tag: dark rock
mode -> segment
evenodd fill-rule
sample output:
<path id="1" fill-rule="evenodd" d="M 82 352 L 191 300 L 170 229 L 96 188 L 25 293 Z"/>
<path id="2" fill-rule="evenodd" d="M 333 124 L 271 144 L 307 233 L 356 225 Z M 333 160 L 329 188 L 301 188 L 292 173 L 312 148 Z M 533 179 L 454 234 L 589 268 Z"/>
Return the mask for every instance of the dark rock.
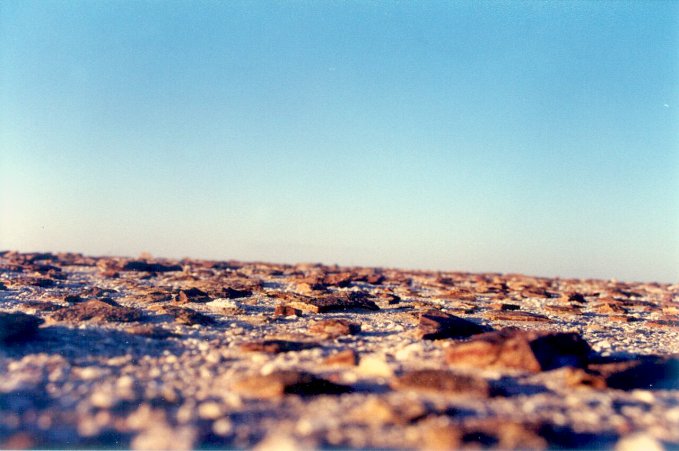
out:
<path id="1" fill-rule="evenodd" d="M 595 364 L 588 366 L 591 372 L 604 378 L 607 386 L 614 389 L 625 390 L 643 389 L 648 390 L 662 389 L 673 390 L 679 389 L 679 357 L 649 357 L 648 358 L 611 363 Z"/>
<path id="2" fill-rule="evenodd" d="M 52 279 L 48 278 L 36 278 L 32 280 L 31 280 L 30 284 L 37 287 L 44 288 L 50 288 L 56 286 L 56 281 Z"/>
<path id="3" fill-rule="evenodd" d="M 492 395 L 491 385 L 483 378 L 467 375 L 458 374 L 448 370 L 430 369 L 409 371 L 392 381 L 391 386 L 396 389 L 403 390 L 429 391 L 472 395 L 478 397 L 482 397 L 486 398 Z"/>
<path id="4" fill-rule="evenodd" d="M 84 300 L 81 296 L 77 295 L 67 295 L 62 299 L 66 302 L 70 304 L 73 304 L 83 302 Z"/>
<path id="5" fill-rule="evenodd" d="M 446 357 L 449 364 L 488 368 L 503 368 L 523 370 L 536 372 L 554 369 L 565 366 L 584 367 L 587 363 L 591 349 L 578 333 L 556 333 L 536 331 L 524 331 L 513 328 L 507 328 L 500 331 L 487 333 L 475 336 L 470 341 L 455 344 L 447 350 Z"/>
<path id="6" fill-rule="evenodd" d="M 305 396 L 309 396 L 327 394 L 339 394 L 351 392 L 351 387 L 338 384 L 316 376 L 308 372 L 292 370 L 285 371 L 277 371 L 267 375 L 257 375 L 244 378 L 237 382 L 235 385 L 236 390 L 246 395 L 258 398 L 272 398 L 281 397 L 290 394 Z"/>
<path id="7" fill-rule="evenodd" d="M 354 309 L 376 311 L 381 309 L 373 301 L 363 298 L 338 295 L 331 295 L 320 298 L 304 298 L 300 297 L 295 301 L 290 303 L 291 306 L 298 308 L 304 311 L 315 313 L 322 313 L 336 311 L 345 311 Z"/>
<path id="8" fill-rule="evenodd" d="M 309 331 L 314 334 L 321 335 L 331 338 L 335 338 L 344 335 L 351 335 L 359 333 L 361 329 L 361 325 L 360 324 L 341 319 L 328 319 L 319 321 L 311 325 Z"/>
<path id="9" fill-rule="evenodd" d="M 64 308 L 53 313 L 50 317 L 57 321 L 68 321 L 75 322 L 92 320 L 96 321 L 125 322 L 139 321 L 143 315 L 140 310 L 133 308 L 121 306 L 109 299 L 104 298 L 100 300 L 90 300 Z"/>
<path id="10" fill-rule="evenodd" d="M 165 265 L 158 263 L 151 263 L 141 260 L 134 260 L 126 262 L 122 267 L 121 270 L 126 271 L 130 271 L 159 272 L 163 272 L 180 271 L 183 269 L 181 265 Z"/>
<path id="11" fill-rule="evenodd" d="M 227 287 L 222 289 L 222 297 L 229 299 L 235 299 L 247 297 L 252 296 L 253 292 L 248 289 L 236 289 L 231 287 Z"/>
<path id="12" fill-rule="evenodd" d="M 197 288 L 186 289 L 180 290 L 179 294 L 177 299 L 179 303 L 187 303 L 191 302 L 202 303 L 210 302 L 212 300 L 207 293 Z"/>
<path id="13" fill-rule="evenodd" d="M 587 301 L 584 295 L 580 293 L 572 293 L 567 297 L 567 301 L 571 303 L 578 303 L 582 304 L 587 303 Z"/>
<path id="14" fill-rule="evenodd" d="M 242 351 L 249 352 L 281 353 L 282 352 L 298 351 L 312 348 L 320 346 L 315 343 L 272 339 L 267 340 L 243 343 L 240 347 Z"/>
<path id="15" fill-rule="evenodd" d="M 424 312 L 420 315 L 417 334 L 420 338 L 429 340 L 453 338 L 464 338 L 485 332 L 489 329 L 475 323 L 453 315 L 448 314 L 438 310 L 432 309 Z"/>
<path id="16" fill-rule="evenodd" d="M 44 321 L 37 317 L 19 312 L 12 313 L 0 312 L 0 343 L 14 343 L 24 341 L 29 339 L 37 333 L 38 328 Z"/>

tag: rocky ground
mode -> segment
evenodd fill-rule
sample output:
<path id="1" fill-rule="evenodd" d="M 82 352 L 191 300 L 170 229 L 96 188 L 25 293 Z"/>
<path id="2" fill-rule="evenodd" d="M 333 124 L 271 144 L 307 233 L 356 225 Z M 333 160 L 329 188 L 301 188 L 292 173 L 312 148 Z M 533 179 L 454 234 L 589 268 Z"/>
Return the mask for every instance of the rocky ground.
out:
<path id="1" fill-rule="evenodd" d="M 679 447 L 679 285 L 541 278 L 510 274 L 478 274 L 325 266 L 317 264 L 284 265 L 230 261 L 131 259 L 63 254 L 0 252 L 0 448 L 119 448 L 152 449 L 225 448 L 415 448 L 438 449 L 486 447 L 506 449 L 579 448 L 658 449 Z"/>

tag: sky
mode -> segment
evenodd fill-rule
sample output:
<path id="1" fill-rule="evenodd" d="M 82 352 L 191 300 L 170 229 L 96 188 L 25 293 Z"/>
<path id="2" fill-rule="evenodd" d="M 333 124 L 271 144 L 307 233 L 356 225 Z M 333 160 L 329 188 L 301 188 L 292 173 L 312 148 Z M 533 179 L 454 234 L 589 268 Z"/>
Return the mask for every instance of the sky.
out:
<path id="1" fill-rule="evenodd" d="M 182 1 L 8 1 L 0 2 L 0 249 L 83 252 L 92 255 L 136 255 L 145 251 L 157 256 L 335 264 L 665 282 L 679 282 L 679 2 L 620 2 Z"/>

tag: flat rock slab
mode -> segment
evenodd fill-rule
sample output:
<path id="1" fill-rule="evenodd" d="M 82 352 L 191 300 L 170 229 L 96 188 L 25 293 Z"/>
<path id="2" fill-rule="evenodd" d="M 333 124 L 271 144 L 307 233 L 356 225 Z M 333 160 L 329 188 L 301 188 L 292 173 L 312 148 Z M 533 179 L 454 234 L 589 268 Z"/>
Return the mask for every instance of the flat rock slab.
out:
<path id="1" fill-rule="evenodd" d="M 20 312 L 10 313 L 0 312 L 0 343 L 14 343 L 27 340 L 33 337 L 37 331 L 40 324 L 45 321 L 37 317 Z"/>
<path id="2" fill-rule="evenodd" d="M 361 330 L 361 325 L 355 322 L 341 319 L 328 319 L 326 320 L 321 320 L 311 325 L 308 331 L 313 334 L 320 335 L 329 338 L 334 338 L 345 335 L 353 335 L 359 333 Z"/>
<path id="3" fill-rule="evenodd" d="M 143 315 L 142 311 L 134 308 L 120 306 L 116 304 L 102 300 L 88 300 L 53 312 L 50 316 L 51 320 L 74 322 L 89 321 L 112 322 L 128 322 L 137 321 L 141 319 Z"/>
<path id="4" fill-rule="evenodd" d="M 300 298 L 289 303 L 290 306 L 307 312 L 318 313 L 323 313 L 337 311 L 345 311 L 357 309 L 361 310 L 376 311 L 380 310 L 379 306 L 371 300 L 363 298 L 354 298 L 339 296 L 330 296 L 319 298 Z"/>
<path id="5" fill-rule="evenodd" d="M 466 338 L 473 335 L 487 332 L 488 328 L 477 324 L 473 322 L 435 309 L 431 309 L 420 314 L 417 332 L 418 337 L 427 340 L 454 338 Z"/>
<path id="6" fill-rule="evenodd" d="M 267 375 L 257 375 L 243 378 L 236 383 L 234 387 L 237 391 L 245 395 L 260 398 L 276 398 L 291 394 L 304 396 L 323 395 L 334 395 L 346 393 L 352 391 L 351 387 L 344 385 L 335 383 L 319 377 L 304 371 L 287 370 L 283 371 L 277 371 Z"/>
<path id="7" fill-rule="evenodd" d="M 582 367 L 587 365 L 591 347 L 576 333 L 555 333 L 535 331 L 526 331 L 510 328 L 499 331 L 478 335 L 466 342 L 453 344 L 446 352 L 446 359 L 449 364 L 485 368 L 501 368 L 521 370 L 536 372 L 554 369 L 565 366 Z"/>

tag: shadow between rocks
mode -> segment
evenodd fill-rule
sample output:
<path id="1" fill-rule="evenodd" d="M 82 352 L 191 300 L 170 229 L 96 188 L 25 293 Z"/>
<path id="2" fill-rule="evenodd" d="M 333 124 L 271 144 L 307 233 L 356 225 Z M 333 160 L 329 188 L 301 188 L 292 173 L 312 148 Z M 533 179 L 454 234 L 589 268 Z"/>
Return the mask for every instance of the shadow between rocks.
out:
<path id="1" fill-rule="evenodd" d="M 149 356 L 157 357 L 167 350 L 175 354 L 183 354 L 184 348 L 179 341 L 168 339 L 154 339 L 136 335 L 117 330 L 102 328 L 75 329 L 59 325 L 55 325 L 40 328 L 36 334 L 30 339 L 22 342 L 0 345 L 0 355 L 9 358 L 21 358 L 27 355 L 40 353 L 51 354 L 56 354 L 70 360 L 78 360 L 101 357 L 110 358 L 129 354 L 133 357 Z"/>

